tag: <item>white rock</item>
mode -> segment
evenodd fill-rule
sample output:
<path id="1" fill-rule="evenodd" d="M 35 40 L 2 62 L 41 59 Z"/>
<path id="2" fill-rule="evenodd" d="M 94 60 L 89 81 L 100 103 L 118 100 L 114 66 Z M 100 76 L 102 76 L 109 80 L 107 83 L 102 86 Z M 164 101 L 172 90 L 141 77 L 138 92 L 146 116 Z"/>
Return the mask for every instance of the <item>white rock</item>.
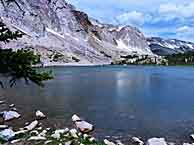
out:
<path id="1" fill-rule="evenodd" d="M 89 132 L 93 130 L 93 125 L 85 121 L 77 121 L 79 122 L 75 122 L 77 128 L 82 132 Z"/>
<path id="2" fill-rule="evenodd" d="M 71 145 L 72 143 L 72 141 L 67 141 L 69 142 L 65 142 L 65 145 Z"/>
<path id="3" fill-rule="evenodd" d="M 52 129 L 50 128 L 46 128 L 47 131 L 50 131 Z"/>
<path id="4" fill-rule="evenodd" d="M 3 113 L 3 117 L 5 121 L 9 121 L 10 120 L 19 118 L 21 115 L 15 111 L 4 111 Z"/>
<path id="5" fill-rule="evenodd" d="M 183 143 L 183 145 L 191 145 L 193 144 L 187 143 Z"/>
<path id="6" fill-rule="evenodd" d="M 84 134 L 83 137 L 85 139 L 86 139 L 90 136 L 88 134 Z"/>
<path id="7" fill-rule="evenodd" d="M 40 119 L 46 118 L 46 115 L 39 110 L 37 111 L 36 112 L 36 117 Z"/>
<path id="8" fill-rule="evenodd" d="M 24 134 L 28 132 L 28 130 L 22 130 L 15 132 L 15 135 Z"/>
<path id="9" fill-rule="evenodd" d="M 11 129 L 6 129 L 0 132 L 0 138 L 6 141 L 8 141 L 14 137 L 15 136 L 15 132 Z"/>
<path id="10" fill-rule="evenodd" d="M 8 128 L 8 125 L 0 125 L 0 129 L 2 129 L 0 130 Z"/>
<path id="11" fill-rule="evenodd" d="M 124 145 L 120 140 L 116 140 L 116 144 L 119 145 Z"/>
<path id="12" fill-rule="evenodd" d="M 46 138 L 41 136 L 33 136 L 29 138 L 28 141 L 32 141 L 35 140 L 33 141 L 42 140 L 46 140 Z"/>
<path id="13" fill-rule="evenodd" d="M 53 138 L 59 140 L 61 136 L 60 133 L 55 133 L 50 136 Z"/>
<path id="14" fill-rule="evenodd" d="M 146 145 L 167 145 L 167 144 L 164 138 L 151 138 L 150 140 L 149 138 Z"/>
<path id="15" fill-rule="evenodd" d="M 72 129 L 69 131 L 72 137 L 77 138 L 78 138 L 77 131 L 76 129 Z"/>
<path id="16" fill-rule="evenodd" d="M 168 142 L 168 145 L 176 145 L 176 143 L 172 142 Z"/>
<path id="17" fill-rule="evenodd" d="M 94 142 L 96 139 L 93 137 L 92 136 L 89 140 L 90 142 Z"/>
<path id="18" fill-rule="evenodd" d="M 17 143 L 21 141 L 21 139 L 17 139 L 12 141 L 11 140 L 11 144 L 13 144 Z"/>
<path id="19" fill-rule="evenodd" d="M 45 145 L 46 145 L 52 142 L 52 140 L 47 140 L 49 141 L 45 141 L 44 144 Z"/>
<path id="20" fill-rule="evenodd" d="M 72 120 L 73 122 L 80 121 L 81 121 L 80 117 L 75 114 L 72 116 Z"/>
<path id="21" fill-rule="evenodd" d="M 106 139 L 105 138 L 104 143 L 107 145 L 116 145 L 116 144 Z"/>
<path id="22" fill-rule="evenodd" d="M 17 111 L 17 108 L 13 108 L 10 110 L 14 111 Z"/>
<path id="23" fill-rule="evenodd" d="M 82 142 L 80 145 L 84 145 Z"/>
<path id="24" fill-rule="evenodd" d="M 38 121 L 36 120 L 34 121 L 27 126 L 23 128 L 29 131 L 33 130 L 38 124 Z"/>
<path id="25" fill-rule="evenodd" d="M 69 132 L 69 128 L 65 128 L 64 132 L 65 130 L 65 133 Z"/>
<path id="26" fill-rule="evenodd" d="M 132 139 L 134 142 L 139 144 L 142 145 L 144 144 L 144 142 L 140 140 L 140 139 L 136 137 L 132 137 Z"/>
<path id="27" fill-rule="evenodd" d="M 38 127 L 37 130 L 41 131 L 43 128 L 42 127 Z"/>
<path id="28" fill-rule="evenodd" d="M 4 104 L 6 102 L 4 101 L 0 101 L 0 104 Z"/>
<path id="29" fill-rule="evenodd" d="M 194 134 L 191 134 L 190 136 L 194 141 Z"/>
<path id="30" fill-rule="evenodd" d="M 63 129 L 58 129 L 60 130 L 55 130 L 56 135 L 58 133 L 59 134 L 63 134 L 67 132 L 67 130 Z"/>
<path id="31" fill-rule="evenodd" d="M 42 136 L 45 137 L 47 133 L 47 130 L 43 130 L 38 136 Z"/>
<path id="32" fill-rule="evenodd" d="M 16 105 L 14 104 L 10 104 L 9 107 L 14 107 Z"/>

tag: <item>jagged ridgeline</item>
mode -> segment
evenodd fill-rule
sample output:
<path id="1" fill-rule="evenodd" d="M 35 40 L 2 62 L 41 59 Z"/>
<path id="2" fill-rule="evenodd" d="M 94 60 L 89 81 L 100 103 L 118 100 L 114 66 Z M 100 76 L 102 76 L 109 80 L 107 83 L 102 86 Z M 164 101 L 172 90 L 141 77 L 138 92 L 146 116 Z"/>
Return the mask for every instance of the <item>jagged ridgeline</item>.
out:
<path id="1" fill-rule="evenodd" d="M 7 3 L 3 0 L 0 0 L 0 16 L 2 21 L 11 28 L 22 32 L 26 35 L 17 41 L 13 41 L 10 43 L 5 45 L 5 47 L 20 48 L 30 47 L 37 53 L 41 55 L 41 59 L 45 64 L 56 63 L 64 63 L 71 62 L 103 64 L 109 63 L 113 61 L 132 54 L 145 55 L 153 55 L 147 43 L 147 41 L 143 34 L 136 28 L 130 26 L 122 27 L 99 23 L 97 20 L 89 19 L 88 15 L 75 9 L 74 7 L 63 0 L 12 0 Z"/>

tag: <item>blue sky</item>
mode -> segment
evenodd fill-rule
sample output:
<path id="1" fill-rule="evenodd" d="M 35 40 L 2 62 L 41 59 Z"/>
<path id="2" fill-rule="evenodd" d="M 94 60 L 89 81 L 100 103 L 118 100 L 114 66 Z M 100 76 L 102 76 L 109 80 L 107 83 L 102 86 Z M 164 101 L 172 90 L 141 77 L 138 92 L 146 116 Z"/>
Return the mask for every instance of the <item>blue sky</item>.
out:
<path id="1" fill-rule="evenodd" d="M 158 36 L 168 38 L 175 38 L 194 42 L 194 0 L 66 0 L 70 3 L 77 7 L 76 8 L 85 12 L 90 16 L 101 21 L 101 22 L 114 24 L 117 25 L 130 25 L 138 27 L 142 31 L 143 31 L 146 36 Z"/>

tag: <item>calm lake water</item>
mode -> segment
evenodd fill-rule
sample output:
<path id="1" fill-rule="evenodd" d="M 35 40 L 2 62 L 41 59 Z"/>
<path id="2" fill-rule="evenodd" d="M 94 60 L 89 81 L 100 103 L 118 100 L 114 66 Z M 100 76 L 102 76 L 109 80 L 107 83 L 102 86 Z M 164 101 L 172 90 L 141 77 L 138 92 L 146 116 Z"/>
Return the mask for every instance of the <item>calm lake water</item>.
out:
<path id="1" fill-rule="evenodd" d="M 176 139 L 182 139 L 184 140 L 189 138 L 190 133 L 194 133 L 194 68 L 190 67 L 155 67 L 133 66 L 126 67 L 120 66 L 109 66 L 107 67 L 50 67 L 49 70 L 52 70 L 55 76 L 53 80 L 47 81 L 44 88 L 40 88 L 34 85 L 27 86 L 20 82 L 14 88 L 5 90 L 0 90 L 7 98 L 11 102 L 27 111 L 39 109 L 47 114 L 49 118 L 62 119 L 66 122 L 69 122 L 71 117 L 74 113 L 78 114 L 95 125 L 96 130 L 102 130 L 103 135 L 123 135 L 130 134 L 145 137 L 159 136 L 166 137 L 173 140 Z"/>

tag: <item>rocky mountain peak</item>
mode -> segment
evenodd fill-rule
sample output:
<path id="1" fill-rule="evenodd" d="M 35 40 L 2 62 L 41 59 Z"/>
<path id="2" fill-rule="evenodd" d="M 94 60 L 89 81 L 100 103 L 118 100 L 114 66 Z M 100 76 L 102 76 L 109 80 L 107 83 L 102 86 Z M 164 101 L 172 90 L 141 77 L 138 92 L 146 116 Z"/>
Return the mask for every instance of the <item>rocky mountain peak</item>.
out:
<path id="1" fill-rule="evenodd" d="M 175 39 L 163 39 L 159 37 L 150 37 L 152 38 L 147 38 L 148 43 L 150 47 L 150 48 L 155 54 L 163 56 L 168 55 L 180 53 L 186 53 L 184 52 L 194 51 L 194 43 L 190 42 L 183 41 Z"/>
<path id="2" fill-rule="evenodd" d="M 78 10 L 73 6 L 69 4 L 64 0 L 15 0 L 7 4 L 4 0 L 1 0 L 0 5 L 0 16 L 3 21 L 10 27 L 16 30 L 19 30 L 26 34 L 23 38 L 16 42 L 13 42 L 4 46 L 4 48 L 12 46 L 11 47 L 16 49 L 22 47 L 31 47 L 38 53 L 42 54 L 42 61 L 47 64 L 48 63 L 54 63 L 53 57 L 57 54 L 60 54 L 58 60 L 55 60 L 55 63 L 77 62 L 84 63 L 109 63 L 114 60 L 120 59 L 122 56 L 126 56 L 135 53 L 141 55 L 154 55 L 149 48 L 147 41 L 143 34 L 136 28 L 128 26 L 122 27 L 106 24 L 101 23 L 96 20 L 89 18 L 87 14 Z"/>

